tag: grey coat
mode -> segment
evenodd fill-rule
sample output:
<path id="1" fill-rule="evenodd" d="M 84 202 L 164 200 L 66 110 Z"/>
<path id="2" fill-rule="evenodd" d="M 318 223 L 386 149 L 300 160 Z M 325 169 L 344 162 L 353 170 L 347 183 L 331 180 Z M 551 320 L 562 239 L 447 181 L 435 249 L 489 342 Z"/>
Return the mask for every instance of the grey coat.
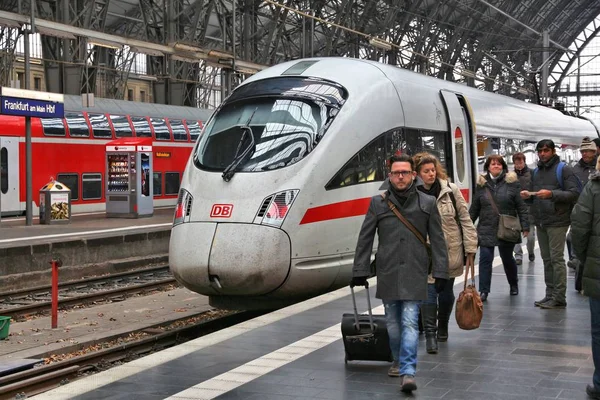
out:
<path id="1" fill-rule="evenodd" d="M 376 231 L 379 239 L 376 258 L 377 290 L 376 296 L 384 301 L 405 300 L 426 300 L 429 257 L 425 247 L 417 238 L 398 218 L 391 210 L 381 195 L 372 196 L 371 202 L 360 231 L 354 261 L 353 276 L 368 276 L 370 272 L 370 261 Z M 448 279 L 448 263 L 446 246 L 440 217 L 435 198 L 416 190 L 416 185 L 414 184 L 403 208 L 390 192 L 386 191 L 386 198 L 392 201 L 404 217 L 411 222 L 425 239 L 428 235 L 432 251 L 432 274 L 434 278 Z"/>
<path id="2" fill-rule="evenodd" d="M 503 241 L 498 239 L 497 235 L 499 220 L 499 214 L 494 211 L 491 201 L 485 188 L 489 189 L 500 214 L 504 214 L 519 217 L 521 225 L 523 231 L 529 231 L 529 217 L 527 207 L 520 196 L 521 188 L 516 173 L 510 172 L 507 174 L 502 174 L 494 183 L 487 173 L 478 177 L 477 188 L 469 212 L 474 223 L 479 218 L 477 229 L 479 241 L 479 245 L 483 247 L 494 247 L 500 245 L 514 245 L 514 243 Z"/>
<path id="3" fill-rule="evenodd" d="M 600 299 L 600 171 L 596 171 L 591 175 L 588 183 L 584 188 L 575 206 L 571 215 L 572 225 L 572 242 L 574 251 L 578 256 L 584 269 L 582 282 L 584 294 L 596 299 Z"/>
<path id="4" fill-rule="evenodd" d="M 542 189 L 552 190 L 552 197 L 549 199 L 541 199 L 535 196 L 530 197 L 526 202 L 531 206 L 532 215 L 535 225 L 543 228 L 548 227 L 570 226 L 570 215 L 572 208 L 576 202 L 579 194 L 577 181 L 572 168 L 567 165 L 563 168 L 562 174 L 564 190 L 561 189 L 556 176 L 556 169 L 560 158 L 556 154 L 546 163 L 538 162 L 538 170 L 536 174 L 532 173 L 532 182 L 528 190 L 532 192 L 536 192 Z"/>
<path id="5" fill-rule="evenodd" d="M 583 186 L 585 186 L 589 179 L 591 173 L 595 172 L 596 163 L 596 159 L 590 164 L 586 164 L 581 158 L 575 166 L 574 164 L 573 171 L 580 180 Z"/>

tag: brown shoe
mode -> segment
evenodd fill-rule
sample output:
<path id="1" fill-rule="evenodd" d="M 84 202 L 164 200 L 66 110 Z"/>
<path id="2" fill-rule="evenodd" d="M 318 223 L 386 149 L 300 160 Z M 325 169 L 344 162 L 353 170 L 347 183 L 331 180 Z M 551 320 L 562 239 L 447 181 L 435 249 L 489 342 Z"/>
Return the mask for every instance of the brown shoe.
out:
<path id="1" fill-rule="evenodd" d="M 398 361 L 393 361 L 393 363 L 391 367 L 389 368 L 388 372 L 388 376 L 393 377 L 398 377 L 400 376 L 399 372 L 399 368 Z"/>
<path id="2" fill-rule="evenodd" d="M 417 387 L 417 386 L 413 375 L 403 375 L 402 378 L 402 382 L 401 391 L 406 393 L 410 393 L 418 388 Z"/>
<path id="3" fill-rule="evenodd" d="M 562 309 L 566 308 L 566 303 L 562 303 L 558 302 L 553 299 L 549 301 L 541 304 L 540 303 L 540 308 L 545 309 Z"/>

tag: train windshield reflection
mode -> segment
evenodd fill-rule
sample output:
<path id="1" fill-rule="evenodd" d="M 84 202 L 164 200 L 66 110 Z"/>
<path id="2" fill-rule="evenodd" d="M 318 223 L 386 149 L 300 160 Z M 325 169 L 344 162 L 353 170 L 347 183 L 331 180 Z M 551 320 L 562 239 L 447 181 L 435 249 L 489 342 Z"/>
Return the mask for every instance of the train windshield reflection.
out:
<path id="1" fill-rule="evenodd" d="M 321 81 L 315 82 L 308 79 L 288 78 L 283 86 L 279 77 L 277 86 L 257 87 L 254 92 L 244 91 L 249 97 L 243 98 L 239 95 L 232 95 L 211 121 L 200 142 L 194 160 L 198 167 L 214 171 L 223 171 L 235 159 L 237 148 L 244 130 L 240 128 L 249 122 L 256 146 L 254 152 L 236 166 L 237 171 L 253 172 L 273 170 L 291 165 L 306 157 L 317 145 L 338 113 L 345 99 L 345 91 L 338 86 L 325 83 Z M 277 94 L 275 88 L 279 90 Z"/>

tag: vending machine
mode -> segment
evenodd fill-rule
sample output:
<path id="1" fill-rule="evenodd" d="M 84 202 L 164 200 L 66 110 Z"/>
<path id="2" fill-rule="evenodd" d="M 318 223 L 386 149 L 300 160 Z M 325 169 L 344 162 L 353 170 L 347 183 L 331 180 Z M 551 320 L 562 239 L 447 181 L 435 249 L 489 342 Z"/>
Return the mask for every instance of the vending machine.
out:
<path id="1" fill-rule="evenodd" d="M 153 216 L 153 179 L 152 140 L 148 138 L 122 138 L 107 143 L 106 148 L 106 213 L 107 217 L 136 218 Z"/>

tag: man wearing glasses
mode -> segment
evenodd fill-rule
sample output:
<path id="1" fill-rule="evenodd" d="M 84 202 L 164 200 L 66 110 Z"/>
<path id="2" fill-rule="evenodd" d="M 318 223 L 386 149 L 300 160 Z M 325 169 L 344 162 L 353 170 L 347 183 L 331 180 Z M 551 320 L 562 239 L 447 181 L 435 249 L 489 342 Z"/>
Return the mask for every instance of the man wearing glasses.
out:
<path id="1" fill-rule="evenodd" d="M 388 372 L 389 376 L 402 376 L 402 391 L 411 392 L 417 388 L 414 377 L 416 371 L 418 338 L 418 318 L 420 302 L 427 299 L 427 280 L 429 271 L 430 257 L 425 246 L 417 236 L 394 212 L 393 207 L 413 226 L 423 239 L 430 238 L 432 263 L 431 272 L 436 281 L 436 291 L 442 291 L 449 276 L 446 245 L 435 198 L 416 190 L 414 162 L 408 154 L 390 157 L 389 188 L 383 195 L 373 196 L 359 234 L 354 261 L 352 286 L 365 286 L 369 273 L 375 233 L 379 233 L 376 260 L 377 290 L 376 297 L 382 299 L 384 305 L 391 350 L 394 358 L 394 363 Z"/>

